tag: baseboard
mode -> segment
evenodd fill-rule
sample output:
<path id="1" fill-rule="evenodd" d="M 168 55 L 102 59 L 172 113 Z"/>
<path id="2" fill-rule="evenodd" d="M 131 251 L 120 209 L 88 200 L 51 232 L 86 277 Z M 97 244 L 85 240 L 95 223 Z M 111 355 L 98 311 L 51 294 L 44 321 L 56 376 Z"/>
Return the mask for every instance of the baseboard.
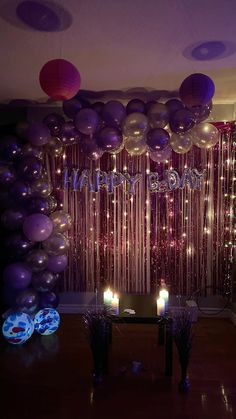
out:
<path id="1" fill-rule="evenodd" d="M 81 314 L 85 313 L 87 311 L 94 311 L 96 307 L 95 305 L 76 304 L 59 304 L 58 308 L 57 309 L 59 313 L 78 314 L 78 313 Z M 104 306 L 101 305 L 97 305 L 97 308 L 100 309 Z"/>

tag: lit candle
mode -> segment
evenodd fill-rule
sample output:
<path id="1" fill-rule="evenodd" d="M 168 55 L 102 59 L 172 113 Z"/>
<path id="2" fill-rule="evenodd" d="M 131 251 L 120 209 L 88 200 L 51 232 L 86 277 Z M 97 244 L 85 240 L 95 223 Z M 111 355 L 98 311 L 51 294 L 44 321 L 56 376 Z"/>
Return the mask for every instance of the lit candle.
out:
<path id="1" fill-rule="evenodd" d="M 112 307 L 112 311 L 114 315 L 119 315 L 119 299 L 117 295 L 118 294 L 114 294 L 114 295 L 111 302 Z"/>
<path id="2" fill-rule="evenodd" d="M 105 305 L 110 306 L 111 306 L 113 294 L 111 290 L 108 288 L 103 294 L 103 301 Z"/>
<path id="3" fill-rule="evenodd" d="M 162 288 L 159 292 L 159 297 L 163 299 L 165 302 L 165 312 L 169 311 L 168 310 L 169 294 L 168 290 L 164 288 Z"/>
<path id="4" fill-rule="evenodd" d="M 164 299 L 159 297 L 157 300 L 157 315 L 161 316 L 164 315 L 165 311 L 165 301 Z"/>

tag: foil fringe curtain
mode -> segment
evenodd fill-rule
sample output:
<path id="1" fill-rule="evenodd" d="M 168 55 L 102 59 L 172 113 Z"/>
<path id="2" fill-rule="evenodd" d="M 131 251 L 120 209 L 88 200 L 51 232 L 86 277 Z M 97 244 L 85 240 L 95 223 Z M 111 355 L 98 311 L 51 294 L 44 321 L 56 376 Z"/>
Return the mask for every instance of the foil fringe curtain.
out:
<path id="1" fill-rule="evenodd" d="M 116 155 L 105 154 L 98 163 L 90 161 L 79 151 L 79 147 L 75 145 L 67 147 L 62 158 L 48 158 L 48 166 L 55 193 L 64 210 L 72 215 L 73 225 L 69 233 L 70 240 L 69 265 L 61 283 L 61 291 L 87 291 L 102 290 L 105 285 L 110 285 L 119 292 L 135 292 L 144 293 L 155 292 L 161 278 L 165 278 L 172 292 L 181 295 L 190 295 L 198 290 L 206 287 L 226 292 L 231 290 L 233 218 L 234 181 L 233 150 L 235 135 L 228 124 L 223 127 L 220 143 L 208 151 L 195 147 L 185 155 L 172 154 L 172 158 L 167 163 L 159 164 L 150 160 L 148 154 L 137 157 L 130 157 L 125 150 Z M 115 188 L 113 195 L 104 190 L 97 193 L 91 193 L 86 188 L 81 192 L 61 189 L 62 181 L 61 177 L 62 171 L 65 166 L 69 168 L 110 170 L 123 171 L 127 169 L 131 174 L 139 172 L 143 174 L 143 181 L 139 183 L 134 196 L 127 194 L 122 186 Z M 166 169 L 175 168 L 181 175 L 185 167 L 195 167 L 199 170 L 206 170 L 203 183 L 200 191 L 185 188 L 166 193 L 149 193 L 146 183 L 146 174 L 153 171 L 161 173 Z"/>

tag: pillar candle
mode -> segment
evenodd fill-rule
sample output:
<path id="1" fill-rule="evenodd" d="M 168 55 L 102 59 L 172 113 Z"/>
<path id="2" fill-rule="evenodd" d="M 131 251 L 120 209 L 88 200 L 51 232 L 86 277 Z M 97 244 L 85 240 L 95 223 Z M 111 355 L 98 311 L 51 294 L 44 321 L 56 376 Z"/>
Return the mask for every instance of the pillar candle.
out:
<path id="1" fill-rule="evenodd" d="M 157 300 L 157 315 L 161 316 L 165 314 L 165 301 L 164 299 L 159 297 Z"/>
<path id="2" fill-rule="evenodd" d="M 165 302 L 165 312 L 169 311 L 168 310 L 169 294 L 168 290 L 164 288 L 160 290 L 159 293 L 159 297 L 163 299 Z"/>
<path id="3" fill-rule="evenodd" d="M 113 295 L 112 291 L 108 288 L 105 292 L 104 290 L 103 297 L 103 301 L 105 305 L 110 306 L 111 306 L 112 302 L 112 299 Z"/>

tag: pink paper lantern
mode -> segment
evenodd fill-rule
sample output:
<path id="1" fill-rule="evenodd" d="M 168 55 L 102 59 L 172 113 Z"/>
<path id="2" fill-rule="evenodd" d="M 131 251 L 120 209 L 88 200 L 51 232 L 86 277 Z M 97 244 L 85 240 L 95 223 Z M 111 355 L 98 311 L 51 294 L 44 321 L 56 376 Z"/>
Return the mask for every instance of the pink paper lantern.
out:
<path id="1" fill-rule="evenodd" d="M 63 59 L 55 59 L 47 62 L 42 68 L 40 72 L 39 77 L 40 85 L 43 91 L 51 98 L 55 100 L 66 100 L 70 99 L 75 96 L 78 92 L 80 87 L 81 80 L 80 73 L 74 65 L 67 61 Z"/>

